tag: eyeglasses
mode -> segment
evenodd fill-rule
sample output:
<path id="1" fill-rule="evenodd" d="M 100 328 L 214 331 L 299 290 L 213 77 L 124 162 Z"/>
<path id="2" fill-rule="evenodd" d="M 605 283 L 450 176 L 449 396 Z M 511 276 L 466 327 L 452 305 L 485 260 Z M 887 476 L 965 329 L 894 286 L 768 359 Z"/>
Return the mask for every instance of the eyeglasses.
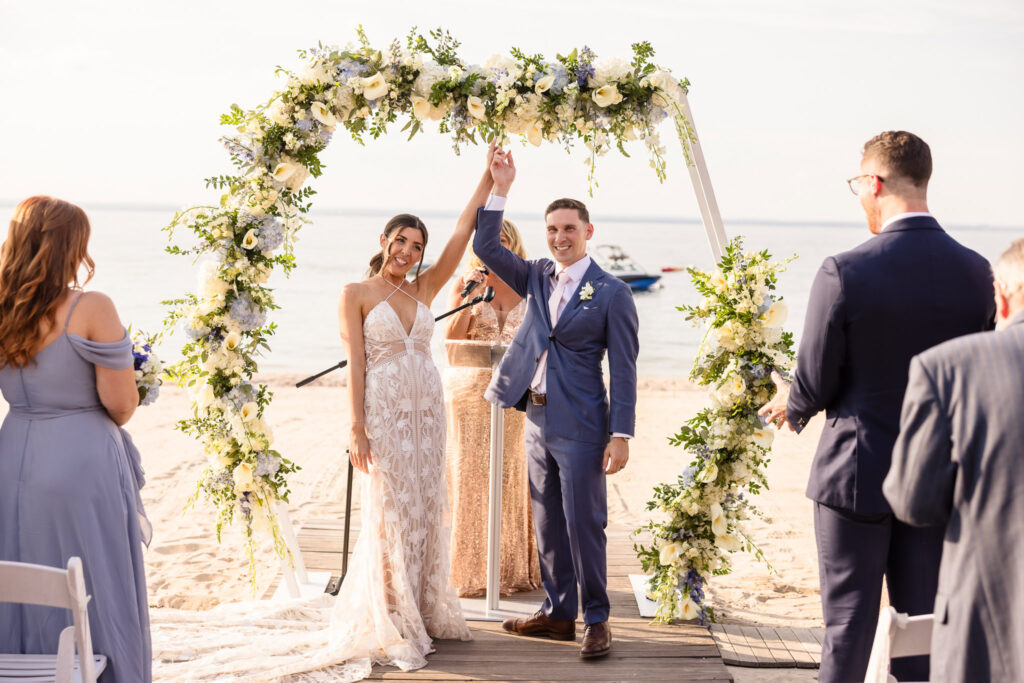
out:
<path id="1" fill-rule="evenodd" d="M 875 174 L 862 174 L 846 180 L 851 191 L 855 196 L 859 196 L 859 179 L 866 177 L 871 177 L 875 178 L 880 182 L 884 182 L 884 178 Z"/>

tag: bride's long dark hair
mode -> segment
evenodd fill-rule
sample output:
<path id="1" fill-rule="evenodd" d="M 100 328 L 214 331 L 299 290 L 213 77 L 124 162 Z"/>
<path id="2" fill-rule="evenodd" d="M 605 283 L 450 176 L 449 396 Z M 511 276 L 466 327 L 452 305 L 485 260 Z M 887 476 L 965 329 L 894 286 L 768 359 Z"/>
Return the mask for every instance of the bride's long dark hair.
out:
<path id="1" fill-rule="evenodd" d="M 404 228 L 414 228 L 421 231 L 423 239 L 423 253 L 425 253 L 428 240 L 428 232 L 426 226 L 417 216 L 410 214 L 398 214 L 388 221 L 383 232 L 386 238 L 386 242 L 384 248 L 370 259 L 369 266 L 366 276 L 371 277 L 381 273 L 389 255 L 391 246 L 399 231 Z M 422 256 L 417 265 L 416 277 L 419 277 L 422 267 Z"/>

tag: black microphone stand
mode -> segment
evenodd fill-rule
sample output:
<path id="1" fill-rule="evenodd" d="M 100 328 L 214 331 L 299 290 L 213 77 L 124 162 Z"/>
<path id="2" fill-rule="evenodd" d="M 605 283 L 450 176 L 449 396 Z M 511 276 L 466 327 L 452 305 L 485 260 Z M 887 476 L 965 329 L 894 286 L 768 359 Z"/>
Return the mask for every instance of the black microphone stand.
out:
<path id="1" fill-rule="evenodd" d="M 346 505 L 344 527 L 342 568 L 340 576 L 332 576 L 325 587 L 325 594 L 337 595 L 347 572 L 349 553 L 351 507 L 354 469 L 350 458 L 348 458 L 346 493 Z M 494 299 L 495 293 L 493 287 L 487 287 L 483 294 L 457 307 L 438 316 L 433 320 L 436 322 L 466 308 L 481 302 L 489 302 Z M 341 369 L 347 366 L 348 360 L 344 360 L 314 375 L 308 377 L 295 384 L 300 388 L 323 376 L 337 369 Z M 349 454 L 348 448 L 345 455 Z"/>

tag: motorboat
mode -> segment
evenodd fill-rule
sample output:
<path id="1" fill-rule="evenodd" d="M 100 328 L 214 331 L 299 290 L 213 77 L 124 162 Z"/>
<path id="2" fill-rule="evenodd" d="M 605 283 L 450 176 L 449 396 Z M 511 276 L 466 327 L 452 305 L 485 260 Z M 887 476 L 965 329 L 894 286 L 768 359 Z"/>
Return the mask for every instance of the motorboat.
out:
<path id="1" fill-rule="evenodd" d="M 662 276 L 644 269 L 619 246 L 607 245 L 599 245 L 594 248 L 593 258 L 603 269 L 628 284 L 633 291 L 647 291 L 657 284 Z"/>

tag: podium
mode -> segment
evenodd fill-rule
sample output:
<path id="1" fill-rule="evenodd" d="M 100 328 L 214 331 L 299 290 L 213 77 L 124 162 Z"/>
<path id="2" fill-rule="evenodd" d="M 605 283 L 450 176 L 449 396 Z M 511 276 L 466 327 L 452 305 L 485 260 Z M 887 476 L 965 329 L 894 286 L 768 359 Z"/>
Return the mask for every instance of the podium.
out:
<path id="1" fill-rule="evenodd" d="M 507 618 L 530 616 L 540 608 L 538 603 L 507 600 L 502 601 L 500 595 L 500 547 L 503 471 L 504 409 L 491 403 L 488 491 L 487 555 L 485 593 L 485 598 L 461 598 L 460 602 L 465 618 L 472 621 L 501 621 Z M 490 368 L 494 372 L 508 347 L 497 343 L 467 340 L 448 340 L 446 346 L 450 367 Z"/>

